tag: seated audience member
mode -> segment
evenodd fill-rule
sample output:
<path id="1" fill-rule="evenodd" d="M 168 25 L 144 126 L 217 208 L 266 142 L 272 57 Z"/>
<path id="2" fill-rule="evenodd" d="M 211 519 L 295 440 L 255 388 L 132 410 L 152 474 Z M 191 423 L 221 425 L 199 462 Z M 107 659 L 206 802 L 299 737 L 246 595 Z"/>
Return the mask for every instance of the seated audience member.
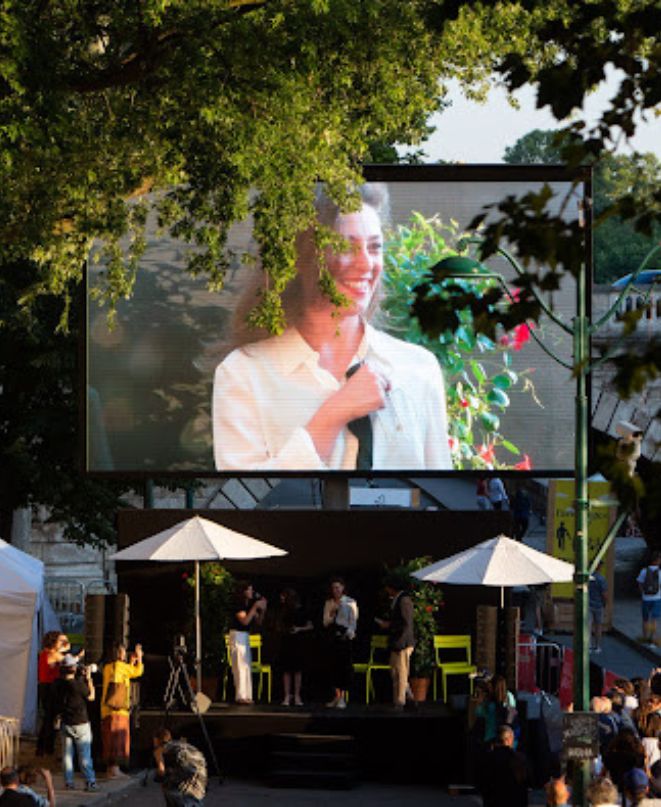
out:
<path id="1" fill-rule="evenodd" d="M 3 789 L 0 799 L 0 807 L 34 807 L 34 801 L 31 795 L 19 792 L 20 781 L 17 769 L 12 767 L 5 767 L 0 770 L 0 785 Z"/>
<path id="2" fill-rule="evenodd" d="M 645 771 L 640 768 L 632 768 L 624 777 L 624 785 L 623 789 L 627 805 L 635 805 L 638 807 L 653 807 L 653 805 L 659 805 L 659 800 L 647 798 L 649 790 L 649 779 Z"/>
<path id="3" fill-rule="evenodd" d="M 527 807 L 529 778 L 527 762 L 525 756 L 514 748 L 514 732 L 510 726 L 500 726 L 497 732 L 496 743 L 493 749 L 485 754 L 479 774 L 479 786 L 482 796 L 484 807 Z"/>
<path id="4" fill-rule="evenodd" d="M 600 777 L 593 780 L 587 789 L 587 798 L 591 807 L 619 807 L 619 798 L 617 789 L 613 783 L 607 778 Z"/>
<path id="5" fill-rule="evenodd" d="M 52 776 L 50 770 L 46 769 L 37 769 L 27 766 L 20 766 L 18 769 L 20 783 L 18 788 L 18 792 L 25 793 L 31 796 L 36 807 L 55 807 L 56 800 Z M 36 782 L 39 775 L 43 778 L 47 792 L 47 796 L 45 797 L 36 793 L 32 787 Z"/>
<path id="6" fill-rule="evenodd" d="M 564 776 L 552 779 L 545 785 L 546 803 L 546 807 L 569 807 L 571 795 L 569 790 L 566 784 Z"/>

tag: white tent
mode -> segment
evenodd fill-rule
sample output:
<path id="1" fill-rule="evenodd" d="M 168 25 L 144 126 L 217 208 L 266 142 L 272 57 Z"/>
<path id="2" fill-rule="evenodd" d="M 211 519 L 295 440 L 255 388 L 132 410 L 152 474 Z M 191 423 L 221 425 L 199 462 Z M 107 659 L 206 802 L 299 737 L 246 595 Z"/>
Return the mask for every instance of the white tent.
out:
<path id="1" fill-rule="evenodd" d="M 21 551 L 0 539 L 0 658 L 2 662 L 2 675 L 0 679 L 0 714 L 22 720 L 22 731 L 32 732 L 36 729 L 37 706 L 37 659 L 41 635 L 46 630 L 59 630 L 59 625 L 44 593 L 44 566 L 41 561 Z"/>

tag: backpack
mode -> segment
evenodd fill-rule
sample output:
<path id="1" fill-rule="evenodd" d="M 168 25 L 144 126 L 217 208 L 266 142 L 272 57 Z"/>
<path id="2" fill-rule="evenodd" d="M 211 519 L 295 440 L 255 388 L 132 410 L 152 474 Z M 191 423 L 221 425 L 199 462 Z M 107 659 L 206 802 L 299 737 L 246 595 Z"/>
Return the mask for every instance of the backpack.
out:
<path id="1" fill-rule="evenodd" d="M 655 595 L 659 593 L 660 584 L 659 577 L 659 570 L 647 567 L 645 572 L 645 576 L 642 585 L 642 591 L 644 595 L 649 596 Z"/>

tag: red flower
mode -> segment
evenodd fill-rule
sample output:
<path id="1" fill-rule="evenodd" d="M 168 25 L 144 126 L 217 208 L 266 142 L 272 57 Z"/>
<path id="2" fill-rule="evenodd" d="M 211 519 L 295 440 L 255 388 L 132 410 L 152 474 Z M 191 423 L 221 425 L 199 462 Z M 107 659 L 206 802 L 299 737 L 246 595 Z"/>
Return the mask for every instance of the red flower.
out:
<path id="1" fill-rule="evenodd" d="M 487 463 L 492 464 L 495 462 L 495 457 L 494 448 L 493 444 L 486 445 L 482 444 L 478 451 L 479 456 Z"/>
<path id="2" fill-rule="evenodd" d="M 515 327 L 513 333 L 514 342 L 513 349 L 517 351 L 521 350 L 524 345 L 531 339 L 531 327 L 526 322 Z"/>
<path id="3" fill-rule="evenodd" d="M 499 344 L 504 347 L 508 347 L 510 344 L 510 340 L 511 342 L 509 335 L 505 334 L 499 338 Z"/>
<path id="4" fill-rule="evenodd" d="M 433 613 L 433 609 L 434 610 L 432 605 L 426 605 L 425 607 L 425 611 L 428 613 Z"/>
<path id="5" fill-rule="evenodd" d="M 449 447 L 451 452 L 454 452 L 458 446 L 458 442 L 454 437 L 450 436 L 448 437 L 448 441 Z"/>
<path id="6" fill-rule="evenodd" d="M 532 464 L 529 455 L 525 454 L 524 453 L 522 461 L 514 465 L 514 469 L 519 470 L 523 470 L 527 471 L 532 470 Z"/>
<path id="7" fill-rule="evenodd" d="M 470 404 L 469 403 L 467 399 L 461 399 L 459 403 L 462 408 L 468 408 Z"/>
<path id="8" fill-rule="evenodd" d="M 185 572 L 181 575 L 182 580 L 187 580 L 189 576 L 189 573 Z"/>

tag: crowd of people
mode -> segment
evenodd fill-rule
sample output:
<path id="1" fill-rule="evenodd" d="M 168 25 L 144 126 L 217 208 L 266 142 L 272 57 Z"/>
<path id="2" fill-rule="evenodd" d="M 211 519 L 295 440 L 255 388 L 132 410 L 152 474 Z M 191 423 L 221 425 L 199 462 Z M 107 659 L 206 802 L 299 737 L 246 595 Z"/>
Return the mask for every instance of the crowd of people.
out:
<path id="1" fill-rule="evenodd" d="M 591 807 L 642 806 L 661 805 L 661 669 L 654 669 L 649 678 L 616 679 L 607 695 L 593 697 L 590 710 L 597 716 L 599 735 L 599 752 L 592 765 L 594 777 L 588 789 L 588 800 Z M 515 701 L 501 676 L 496 676 L 490 681 L 477 681 L 472 711 L 474 743 L 472 747 L 478 786 L 482 795 L 484 807 L 527 807 L 533 777 L 528 758 L 517 746 L 519 730 Z M 564 774 L 551 779 L 545 786 L 547 807 L 570 807 L 571 793 Z M 557 759 L 558 772 L 561 766 Z"/>
<path id="2" fill-rule="evenodd" d="M 98 702 L 100 714 L 100 736 L 103 760 L 108 778 L 116 778 L 124 775 L 120 769 L 120 764 L 128 765 L 130 753 L 130 716 L 131 681 L 144 673 L 142 646 L 138 644 L 130 655 L 122 643 L 113 644 L 107 663 L 102 666 L 100 692 L 95 685 L 94 678 L 98 666 L 86 663 L 84 649 L 74 655 L 68 636 L 60 631 L 50 631 L 43 636 L 38 661 L 38 695 L 40 719 L 36 749 L 37 758 L 54 754 L 56 735 L 61 737 L 62 767 L 65 789 L 75 790 L 74 766 L 76 760 L 85 782 L 85 790 L 93 792 L 99 789 L 92 755 L 93 734 L 90 704 Z M 7 790 L 23 793 L 30 782 L 20 781 L 18 787 L 2 785 Z M 53 785 L 48 769 L 36 769 L 45 778 L 48 791 Z M 9 770 L 6 777 L 13 782 L 15 777 Z M 35 796 L 36 804 L 48 803 Z"/>

